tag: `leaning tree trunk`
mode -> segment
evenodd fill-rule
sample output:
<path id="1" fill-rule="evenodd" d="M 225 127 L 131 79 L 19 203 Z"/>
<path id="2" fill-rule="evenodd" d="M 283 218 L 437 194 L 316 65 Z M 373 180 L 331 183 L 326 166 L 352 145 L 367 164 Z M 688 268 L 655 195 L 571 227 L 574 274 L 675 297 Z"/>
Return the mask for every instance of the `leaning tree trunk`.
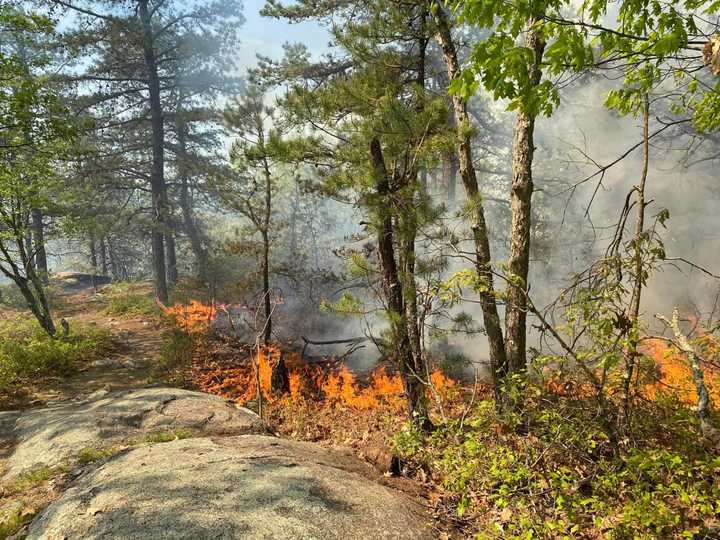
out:
<path id="1" fill-rule="evenodd" d="M 469 128 L 470 122 L 466 102 L 461 96 L 453 95 L 452 100 L 457 131 L 457 155 L 461 178 L 468 200 L 472 206 L 472 221 L 471 225 L 475 249 L 475 267 L 480 283 L 479 295 L 482 313 L 489 344 L 490 363 L 497 389 L 498 376 L 505 370 L 506 362 L 505 344 L 497 306 L 491 262 L 489 235 L 472 154 L 471 138 Z M 441 7 L 434 11 L 437 30 L 436 37 L 442 49 L 449 79 L 454 80 L 460 73 L 460 66 L 447 15 Z"/>
<path id="2" fill-rule="evenodd" d="M 41 209 L 34 209 L 31 211 L 32 221 L 32 227 L 34 250 L 35 266 L 42 282 L 47 285 L 49 282 L 47 255 L 45 243 L 43 217 L 43 213 Z"/>
<path id="3" fill-rule="evenodd" d="M 166 211 L 165 206 L 164 154 L 164 123 L 161 98 L 160 82 L 158 72 L 157 60 L 154 48 L 154 41 L 151 17 L 148 7 L 148 0 L 139 0 L 138 7 L 143 33 L 143 49 L 145 66 L 148 78 L 148 87 L 152 133 L 151 137 L 152 155 L 151 186 L 153 215 L 152 244 L 152 252 L 155 288 L 155 294 L 162 303 L 168 303 L 168 291 L 166 277 L 164 236 Z"/>
<path id="4" fill-rule="evenodd" d="M 506 329 L 505 344 L 507 367 L 503 375 L 510 375 L 524 372 L 527 363 L 526 356 L 527 282 L 528 277 L 531 228 L 531 200 L 533 191 L 532 168 L 534 149 L 534 140 L 535 114 L 521 110 L 517 113 L 513 137 L 513 175 L 510 196 L 510 204 L 512 213 L 510 250 L 507 268 L 508 280 L 505 325 Z M 525 45 L 534 52 L 534 59 L 529 68 L 531 85 L 537 86 L 541 79 L 541 64 L 545 43 L 540 34 L 534 27 L 535 21 L 531 20 L 526 31 Z"/>
<path id="5" fill-rule="evenodd" d="M 380 223 L 378 230 L 378 254 L 383 288 L 391 330 L 395 358 L 403 383 L 408 402 L 409 417 L 425 430 L 430 424 L 425 395 L 425 387 L 421 378 L 417 376 L 408 330 L 405 322 L 406 316 L 403 294 L 403 285 L 399 277 L 395 254 L 393 226 L 392 222 L 390 185 L 381 146 L 377 137 L 370 140 L 370 155 L 375 175 L 375 188 L 377 199 L 375 203 Z"/>
<path id="6" fill-rule="evenodd" d="M 696 390 L 698 400 L 696 407 L 696 413 L 699 420 L 701 431 L 705 436 L 716 444 L 720 444 L 720 431 L 714 423 L 712 412 L 712 403 L 711 398 L 704 380 L 704 372 L 702 366 L 702 360 L 695 348 L 690 342 L 686 335 L 682 331 L 680 327 L 678 310 L 675 307 L 671 320 L 659 314 L 655 316 L 670 327 L 673 332 L 675 339 L 674 343 L 689 360 L 693 380 Z"/>
<path id="7" fill-rule="evenodd" d="M 178 145 L 180 161 L 178 165 L 178 172 L 180 179 L 179 202 L 183 220 L 184 229 L 189 239 L 195 260 L 196 276 L 201 283 L 206 283 L 208 279 L 207 269 L 208 254 L 203 244 L 202 234 L 198 225 L 193 211 L 189 183 L 189 176 L 187 170 L 188 159 L 187 150 L 187 127 L 182 118 L 182 111 L 178 111 L 177 120 Z"/>
<path id="8" fill-rule="evenodd" d="M 0 253 L 4 262 L 8 265 L 9 269 L 0 264 L 0 271 L 15 283 L 23 296 L 31 312 L 45 332 L 51 336 L 55 336 L 56 330 L 43 283 L 35 271 L 32 264 L 32 252 L 27 250 L 26 239 L 22 230 L 15 230 L 13 235 L 14 249 L 11 254 L 10 248 L 0 238 Z M 22 268 L 16 263 L 16 255 L 19 256 Z"/>
<path id="9" fill-rule="evenodd" d="M 170 226 L 166 230 L 164 237 L 166 250 L 167 262 L 166 260 L 167 272 L 167 282 L 169 287 L 172 287 L 176 285 L 178 281 L 178 271 L 176 246 L 174 226 Z M 168 222 L 169 226 L 172 223 Z"/>

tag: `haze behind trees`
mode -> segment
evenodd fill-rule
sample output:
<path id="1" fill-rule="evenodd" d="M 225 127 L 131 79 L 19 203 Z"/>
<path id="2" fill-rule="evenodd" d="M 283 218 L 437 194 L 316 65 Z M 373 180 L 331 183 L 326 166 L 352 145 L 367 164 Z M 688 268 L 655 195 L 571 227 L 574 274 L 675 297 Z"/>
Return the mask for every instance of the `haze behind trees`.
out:
<path id="1" fill-rule="evenodd" d="M 49 276 L 61 268 L 79 267 L 120 280 L 152 279 L 158 301 L 166 305 L 181 278 L 212 295 L 262 304 L 264 343 L 277 338 L 280 299 L 326 323 L 323 336 L 343 326 L 367 334 L 383 358 L 391 359 L 403 378 L 409 414 L 423 430 L 432 430 L 425 389 L 431 359 L 460 347 L 469 361 L 486 364 L 499 409 L 522 411 L 524 377 L 550 351 L 570 359 L 594 387 L 608 437 L 617 445 L 631 413 L 633 379 L 637 374 L 645 298 L 655 298 L 653 275 L 658 269 L 703 276 L 679 295 L 700 312 L 715 309 L 705 295 L 715 261 L 706 235 L 680 225 L 689 240 L 671 246 L 674 217 L 663 206 L 715 196 L 715 187 L 702 172 L 716 157 L 718 45 L 712 4 L 686 2 L 680 9 L 656 2 L 586 3 L 580 9 L 558 1 L 517 5 L 468 1 L 453 6 L 427 2 L 267 3 L 263 15 L 292 23 L 312 22 L 327 31 L 331 42 L 322 56 L 299 44 L 287 44 L 282 57 L 263 55 L 247 74 L 239 70 L 243 17 L 239 2 L 56 1 L 3 6 L 3 152 L 0 269 L 19 289 L 36 319 L 50 336 L 57 330 L 45 292 Z M 563 132 L 577 96 L 583 96 L 580 115 L 594 114 L 624 131 L 596 130 Z M 625 383 L 619 400 L 610 399 L 597 367 L 618 372 Z M 596 144 L 614 149 L 595 159 Z M 712 229 L 714 211 L 700 219 Z M 686 244 L 700 238 L 704 252 Z"/>

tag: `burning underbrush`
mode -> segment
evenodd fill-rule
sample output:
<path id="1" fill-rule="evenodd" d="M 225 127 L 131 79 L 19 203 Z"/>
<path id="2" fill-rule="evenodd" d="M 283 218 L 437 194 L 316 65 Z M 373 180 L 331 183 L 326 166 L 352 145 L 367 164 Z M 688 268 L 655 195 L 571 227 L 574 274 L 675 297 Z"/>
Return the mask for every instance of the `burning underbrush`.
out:
<path id="1" fill-rule="evenodd" d="M 249 350 L 245 350 L 245 361 L 239 365 L 229 365 L 212 359 L 216 356 L 211 352 L 208 359 L 199 358 L 193 367 L 195 381 L 201 389 L 236 401 L 243 404 L 257 400 L 257 385 L 259 379 L 263 399 L 269 403 L 285 400 L 294 402 L 317 401 L 328 407 L 346 407 L 359 411 L 383 408 L 390 411 L 401 412 L 405 406 L 402 381 L 399 374 L 391 372 L 387 366 L 380 365 L 363 377 L 358 376 L 342 363 L 328 359 L 316 364 L 310 364 L 303 360 L 298 352 L 281 351 L 277 345 L 260 349 L 260 354 L 255 355 Z M 446 402 L 458 391 L 457 383 L 437 370 L 429 374 L 432 385 L 431 396 Z M 289 381 L 289 392 L 285 395 L 278 395 L 271 390 L 273 372 L 281 361 L 287 366 Z M 259 377 L 255 370 L 259 364 Z"/>
<path id="2" fill-rule="evenodd" d="M 343 363 L 332 358 L 305 360 L 301 354 L 275 345 L 256 348 L 239 342 L 231 336 L 217 333 L 210 337 L 214 321 L 223 313 L 228 313 L 227 306 L 192 301 L 186 305 L 182 304 L 163 308 L 183 333 L 204 337 L 193 358 L 192 371 L 194 383 L 204 391 L 222 396 L 242 404 L 258 400 L 258 384 L 262 392 L 262 399 L 267 403 L 287 401 L 295 402 L 316 401 L 327 407 L 345 407 L 359 411 L 377 409 L 400 412 L 406 407 L 401 376 L 386 365 L 380 364 L 363 376 L 359 376 Z M 460 387 L 456 381 L 437 369 L 422 375 L 428 387 L 428 397 L 439 404 L 451 402 L 460 393 Z M 273 375 L 280 363 L 286 365 L 288 378 L 287 392 L 280 395 L 273 390 Z"/>
<path id="3" fill-rule="evenodd" d="M 288 344 L 265 347 L 246 344 L 212 324 L 230 311 L 224 306 L 195 303 L 164 309 L 175 320 L 178 331 L 193 338 L 194 348 L 184 371 L 187 385 L 257 408 L 262 401 L 262 416 L 272 429 L 283 436 L 350 448 L 359 456 L 387 471 L 402 472 L 416 481 L 411 485 L 436 513 L 438 526 L 454 537 L 511 538 L 527 537 L 550 538 L 638 538 L 713 537 L 720 529 L 720 457 L 699 432 L 692 407 L 697 399 L 688 360 L 668 339 L 643 339 L 641 374 L 635 382 L 637 400 L 634 406 L 633 435 L 619 440 L 620 452 L 614 452 L 598 413 L 596 396 L 579 374 L 553 374 L 526 382 L 523 416 L 498 413 L 490 391 L 482 385 L 455 380 L 436 369 L 425 377 L 436 430 L 430 435 L 416 431 L 407 419 L 402 379 L 386 362 L 361 375 L 334 358 L 305 358 Z M 720 347 L 709 333 L 694 340 L 706 361 L 706 383 L 714 401 L 720 403 L 720 370 L 716 364 Z M 287 367 L 286 392 L 274 391 L 278 366 Z M 607 393 L 610 400 L 620 403 L 619 380 L 609 379 Z"/>

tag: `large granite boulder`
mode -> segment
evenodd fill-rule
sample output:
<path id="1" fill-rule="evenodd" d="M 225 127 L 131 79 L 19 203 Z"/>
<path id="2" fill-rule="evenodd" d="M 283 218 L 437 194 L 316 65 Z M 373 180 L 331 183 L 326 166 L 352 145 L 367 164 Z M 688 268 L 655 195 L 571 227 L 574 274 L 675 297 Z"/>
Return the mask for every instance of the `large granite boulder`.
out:
<path id="1" fill-rule="evenodd" d="M 114 392 L 98 391 L 85 398 L 61 402 L 51 406 L 17 413 L 4 413 L 2 436 L 14 439 L 17 444 L 7 460 L 3 480 L 7 481 L 21 474 L 42 466 L 54 467 L 65 464 L 84 449 L 102 449 L 117 445 L 140 442 L 144 439 L 161 434 L 172 437 L 173 433 L 180 436 L 231 435 L 266 432 L 260 418 L 253 412 L 214 395 L 172 388 L 155 387 Z"/>
<path id="2" fill-rule="evenodd" d="M 433 538 L 421 508 L 403 494 L 368 479 L 372 469 L 352 457 L 323 449 L 316 445 L 256 435 L 184 439 L 127 450 L 80 476 L 73 485 L 32 522 L 26 538 L 47 540 L 76 539 L 193 539 L 362 540 L 373 539 L 420 540 Z"/>

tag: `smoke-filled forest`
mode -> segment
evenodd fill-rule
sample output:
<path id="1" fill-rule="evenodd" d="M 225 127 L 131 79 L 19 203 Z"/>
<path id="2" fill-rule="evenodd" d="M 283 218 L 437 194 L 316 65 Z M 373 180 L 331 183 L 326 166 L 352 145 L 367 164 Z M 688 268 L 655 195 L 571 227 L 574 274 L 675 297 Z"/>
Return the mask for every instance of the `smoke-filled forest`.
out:
<path id="1" fill-rule="evenodd" d="M 720 185 L 720 3 L 702 0 L 247 0 L 0 0 L 0 539 L 185 538 L 589 539 L 720 538 Z"/>

